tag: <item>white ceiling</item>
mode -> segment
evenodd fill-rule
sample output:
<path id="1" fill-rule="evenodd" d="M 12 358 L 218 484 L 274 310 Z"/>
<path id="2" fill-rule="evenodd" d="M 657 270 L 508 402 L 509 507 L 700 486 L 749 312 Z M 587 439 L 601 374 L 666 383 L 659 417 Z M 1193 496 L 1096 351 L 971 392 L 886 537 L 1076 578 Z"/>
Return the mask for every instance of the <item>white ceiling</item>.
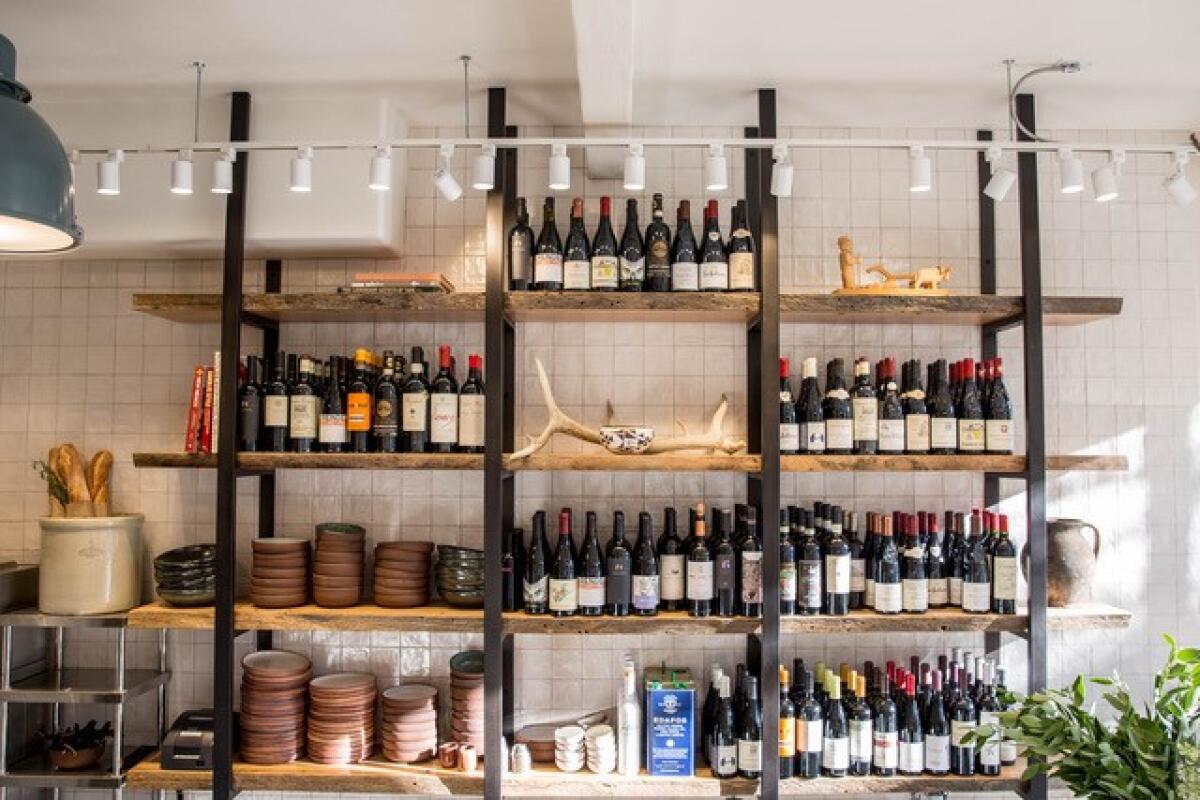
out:
<path id="1" fill-rule="evenodd" d="M 1009 0 L 989 3 L 939 0 L 791 0 L 637 0 L 635 9 L 634 124 L 717 125 L 753 122 L 755 87 L 778 87 L 782 124 L 855 127 L 1004 126 L 1004 57 L 1026 65 L 1067 58 L 1084 61 L 1083 73 L 1034 79 L 1042 128 L 1200 128 L 1200 3 L 1195 0 Z M 580 114 L 571 3 L 561 0 L 127 0 L 0 0 L 0 30 L 17 45 L 19 77 L 34 91 L 35 100 L 113 92 L 186 94 L 192 81 L 191 60 L 206 60 L 209 91 L 279 87 L 387 87 L 415 122 L 461 120 L 461 52 L 473 55 L 473 85 L 507 85 L 516 122 L 578 123 Z"/>

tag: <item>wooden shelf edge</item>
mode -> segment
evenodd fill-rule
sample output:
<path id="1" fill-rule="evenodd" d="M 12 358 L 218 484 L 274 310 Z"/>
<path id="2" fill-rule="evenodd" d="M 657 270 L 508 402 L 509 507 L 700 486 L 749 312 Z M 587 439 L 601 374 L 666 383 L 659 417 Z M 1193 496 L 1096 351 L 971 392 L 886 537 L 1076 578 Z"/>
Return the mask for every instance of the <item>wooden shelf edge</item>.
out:
<path id="1" fill-rule="evenodd" d="M 977 325 L 1019 320 L 1023 312 L 1023 298 L 1018 295 L 952 295 L 940 297 L 891 296 L 883 295 L 835 295 L 831 293 L 796 293 L 780 295 L 781 318 L 786 323 L 836 322 L 841 323 Z M 1123 305 L 1121 297 L 1045 296 L 1043 300 L 1044 323 L 1051 326 L 1084 324 L 1120 315 Z"/>
<path id="2" fill-rule="evenodd" d="M 577 321 L 584 319 L 622 321 L 748 321 L 758 314 L 761 306 L 761 294 L 757 292 L 599 292 L 568 291 L 558 292 L 521 291 L 505 293 L 505 309 L 517 321 Z"/>
<path id="3" fill-rule="evenodd" d="M 624 617 L 604 616 L 593 617 L 575 616 L 562 618 L 545 615 L 534 615 L 521 612 L 505 612 L 503 616 L 504 631 L 511 633 L 564 635 L 579 634 L 641 635 L 648 634 L 701 635 L 710 633 L 721 634 L 747 634 L 761 631 L 762 619 L 742 617 L 691 617 L 681 612 L 663 612 L 651 617 L 629 616 Z"/>
<path id="4" fill-rule="evenodd" d="M 1047 457 L 1047 470 L 1054 471 L 1086 471 L 1109 472 L 1127 472 L 1129 468 L 1127 457 L 1122 455 L 1097 455 L 1081 454 L 1079 455 L 1052 455 Z"/>
<path id="5" fill-rule="evenodd" d="M 548 764 L 537 764 L 532 772 L 523 775 L 505 774 L 502 793 L 507 797 L 668 797 L 672 798 L 693 797 L 746 797 L 757 796 L 760 781 L 742 778 L 722 779 L 714 777 L 708 768 L 698 767 L 692 777 L 652 777 L 644 774 L 631 778 L 616 774 L 598 775 L 585 770 L 574 773 L 565 773 Z"/>
<path id="6" fill-rule="evenodd" d="M 1047 609 L 1047 627 L 1051 630 L 1095 630 L 1128 628 L 1132 623 L 1133 615 L 1130 611 L 1103 603 L 1089 602 L 1066 607 L 1052 607 Z"/>
<path id="7" fill-rule="evenodd" d="M 621 455 L 600 451 L 582 453 L 536 453 L 521 460 L 514 460 L 510 454 L 504 454 L 504 469 L 515 471 L 666 471 L 692 472 L 717 471 L 751 473 L 761 471 L 761 457 L 757 455 L 722 455 L 672 453 L 649 455 Z"/>
<path id="8" fill-rule="evenodd" d="M 458 471 L 483 470 L 483 455 L 466 453 L 441 454 L 437 453 L 289 453 L 244 452 L 238 455 L 238 467 L 249 471 L 268 472 L 278 469 L 357 469 L 380 470 L 454 470 Z M 141 468 L 216 468 L 218 458 L 216 454 L 192 454 L 173 452 L 136 452 L 131 455 L 134 466 Z"/>
<path id="9" fill-rule="evenodd" d="M 891 472 L 958 471 L 1012 473 L 1024 471 L 1025 457 L 1018 455 L 866 455 L 802 454 L 781 456 L 781 469 L 785 472 Z"/>
<path id="10" fill-rule="evenodd" d="M 964 792 L 1017 791 L 1021 786 L 1020 777 L 1024 770 L 1024 761 L 1019 761 L 1016 765 L 1002 768 L 1000 776 L 949 776 L 925 775 L 885 777 L 873 776 L 833 778 L 823 777 L 811 779 L 798 778 L 780 780 L 779 797 L 786 797 L 820 795 L 861 795 L 866 796 L 902 792 Z"/>
<path id="11" fill-rule="evenodd" d="M 243 303 L 243 310 L 260 318 L 283 322 L 414 321 L 483 321 L 484 293 L 462 292 L 448 293 L 389 290 L 352 292 L 315 292 L 246 294 Z M 222 295 L 215 293 L 137 293 L 131 297 L 131 308 L 135 311 L 176 322 L 191 323 L 216 323 L 220 321 Z"/>
<path id="12" fill-rule="evenodd" d="M 868 610 L 854 611 L 845 616 L 783 616 L 779 625 L 783 634 L 823 633 L 828 634 L 951 632 L 1003 632 L 1024 635 L 1029 627 L 1028 609 L 1022 608 L 1016 615 L 969 614 L 953 608 L 932 609 L 924 614 L 881 615 Z M 1088 603 L 1062 608 L 1048 608 L 1047 628 L 1051 630 L 1097 630 L 1127 628 L 1131 623 L 1133 615 L 1125 610 L 1101 603 Z"/>
<path id="13" fill-rule="evenodd" d="M 321 630 L 362 631 L 380 630 L 477 633 L 482 631 L 483 609 L 465 609 L 452 607 L 444 603 L 433 603 L 413 608 L 393 609 L 370 604 L 363 604 L 342 608 L 325 608 L 312 604 L 282 609 L 260 608 L 245 600 L 238 600 L 235 609 L 235 626 L 240 630 L 315 631 Z M 129 627 L 206 630 L 213 629 L 214 607 L 178 608 L 156 601 L 129 611 Z"/>

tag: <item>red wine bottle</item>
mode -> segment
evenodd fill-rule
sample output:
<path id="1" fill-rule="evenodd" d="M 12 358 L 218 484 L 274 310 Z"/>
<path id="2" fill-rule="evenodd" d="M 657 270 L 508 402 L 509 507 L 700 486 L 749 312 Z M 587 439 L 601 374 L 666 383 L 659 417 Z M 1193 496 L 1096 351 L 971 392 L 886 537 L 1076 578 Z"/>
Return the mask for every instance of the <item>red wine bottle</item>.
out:
<path id="1" fill-rule="evenodd" d="M 854 366 L 855 381 L 850 393 L 850 401 L 853 414 L 853 452 L 858 455 L 872 455 L 877 452 L 879 432 L 879 406 L 877 392 L 871 383 L 871 375 L 870 362 L 864 358 L 858 358 Z"/>
<path id="2" fill-rule="evenodd" d="M 930 416 L 930 453 L 940 455 L 956 454 L 958 446 L 956 410 L 954 404 L 945 360 L 939 359 L 931 365 L 930 394 L 927 406 Z"/>
<path id="3" fill-rule="evenodd" d="M 915 518 L 911 515 L 905 515 L 905 528 L 904 555 L 902 565 L 902 598 L 904 611 L 908 613 L 925 613 L 929 607 L 929 583 L 926 571 L 926 554 L 918 534 Z"/>
<path id="4" fill-rule="evenodd" d="M 378 452 L 395 453 L 398 447 L 401 398 L 400 384 L 395 374 L 395 354 L 391 351 L 384 351 L 383 358 L 384 364 L 382 374 L 374 386 L 373 414 L 372 425 L 375 445 Z"/>
<path id="5" fill-rule="evenodd" d="M 956 410 L 958 422 L 958 448 L 960 453 L 968 454 L 985 452 L 985 427 L 983 409 L 978 387 L 975 378 L 974 359 L 966 359 L 962 362 L 960 397 Z"/>
<path id="6" fill-rule="evenodd" d="M 796 749 L 796 708 L 790 696 L 790 683 L 788 669 L 781 663 L 779 669 L 779 778 L 784 779 L 791 778 L 795 773 Z"/>
<path id="7" fill-rule="evenodd" d="M 962 608 L 966 613 L 988 613 L 991 609 L 991 579 L 986 551 L 981 533 L 982 522 L 980 510 L 973 510 L 971 517 L 971 531 L 963 551 L 962 564 Z"/>
<path id="8" fill-rule="evenodd" d="M 847 542 L 850 552 L 850 592 L 849 607 L 853 610 L 863 608 L 865 596 L 865 543 L 857 536 L 857 515 L 853 512 L 844 512 L 843 537 Z"/>
<path id="9" fill-rule="evenodd" d="M 865 680 L 851 672 L 845 688 L 847 713 L 849 726 L 849 775 L 865 776 L 870 774 L 873 750 L 873 716 L 872 711 L 865 698 Z"/>
<path id="10" fill-rule="evenodd" d="M 688 542 L 686 591 L 689 616 L 706 617 L 711 615 L 714 592 L 714 570 L 713 555 L 706 543 L 704 509 L 704 504 L 700 503 L 695 507 L 692 535 Z"/>
<path id="11" fill-rule="evenodd" d="M 802 361 L 802 379 L 798 399 L 795 405 L 795 411 L 799 425 L 799 450 L 806 453 L 823 453 L 826 449 L 826 429 L 825 412 L 822 406 L 822 398 L 817 377 L 817 358 L 809 357 Z"/>
<path id="12" fill-rule="evenodd" d="M 288 440 L 288 412 L 289 408 L 288 391 L 284 370 L 285 355 L 282 351 L 275 355 L 272 367 L 272 378 L 263 386 L 263 410 L 264 450 L 271 452 L 283 452 L 287 450 Z"/>
<path id="13" fill-rule="evenodd" d="M 1007 515 L 1000 514 L 999 519 L 999 533 L 992 551 L 992 612 L 1002 614 L 1015 614 L 1017 610 L 1017 551 L 1009 535 Z"/>
<path id="14" fill-rule="evenodd" d="M 659 570 L 654 545 L 651 514 L 640 511 L 638 519 L 638 536 L 634 546 L 633 555 L 632 584 L 632 613 L 637 616 L 657 616 L 659 601 Z"/>
<path id="15" fill-rule="evenodd" d="M 525 197 L 517 197 L 517 220 L 507 235 L 507 263 L 510 291 L 520 291 L 528 289 L 532 278 L 534 242 L 533 232 L 529 224 L 529 216 Z"/>
<path id="16" fill-rule="evenodd" d="M 799 509 L 801 524 L 803 530 L 797 554 L 798 606 L 798 613 L 804 616 L 815 616 L 821 613 L 823 602 L 823 583 L 824 563 L 820 544 L 810 523 L 809 513 L 807 509 Z"/>
<path id="17" fill-rule="evenodd" d="M 923 725 L 916 697 L 916 676 L 910 672 L 906 676 L 901 708 L 899 714 L 899 749 L 898 770 L 901 775 L 920 775 L 924 770 L 924 736 Z"/>
<path id="18" fill-rule="evenodd" d="M 944 775 L 950 772 L 950 724 L 943 699 L 943 673 L 939 670 L 932 670 L 932 694 L 926 710 L 924 729 L 925 735 L 925 771 L 935 775 Z"/>
<path id="19" fill-rule="evenodd" d="M 796 614 L 798 584 L 797 583 L 796 548 L 791 536 L 787 509 L 780 509 L 780 525 L 779 588 L 780 614 L 784 616 L 791 616 Z"/>
<path id="20" fill-rule="evenodd" d="M 951 713 L 951 746 L 950 761 L 952 774 L 966 776 L 974 774 L 975 768 L 975 745 L 964 741 L 965 737 L 977 727 L 976 709 L 969 692 L 969 688 L 966 684 L 965 670 L 960 666 L 956 671 L 956 700 Z"/>
<path id="21" fill-rule="evenodd" d="M 606 580 L 605 566 L 597 534 L 597 514 L 589 510 L 585 516 L 585 536 L 580 550 L 577 574 L 579 614 L 583 616 L 601 616 L 605 610 Z"/>
<path id="22" fill-rule="evenodd" d="M 663 198 L 660 193 L 653 194 L 652 220 L 646 229 L 644 247 L 646 259 L 645 291 L 663 292 L 671 290 L 671 237 L 669 228 L 664 221 Z"/>
<path id="23" fill-rule="evenodd" d="M 305 354 L 299 361 L 298 377 L 291 389 L 289 400 L 289 433 L 290 449 L 295 452 L 308 453 L 314 451 L 317 438 L 321 400 L 317 394 L 313 379 L 313 360 Z"/>
<path id="24" fill-rule="evenodd" d="M 617 245 L 611 222 L 611 198 L 603 195 L 600 199 L 600 219 L 592 246 L 590 262 L 591 268 L 591 289 L 597 291 L 616 291 L 620 285 L 620 269 Z"/>
<path id="25" fill-rule="evenodd" d="M 879 550 L 875 566 L 875 611 L 884 614 L 900 614 L 903 608 L 902 593 L 902 575 L 899 555 L 893 534 L 891 517 L 884 516 L 879 520 L 880 530 Z"/>
<path id="26" fill-rule="evenodd" d="M 558 541 L 556 546 L 549 579 L 549 610 L 552 615 L 558 617 L 575 616 L 579 611 L 578 588 L 574 549 L 572 537 L 571 509 L 565 508 L 560 512 Z"/>
<path id="27" fill-rule="evenodd" d="M 727 291 L 729 287 L 729 269 L 725 247 L 720 233 L 717 201 L 713 199 L 708 201 L 705 212 L 705 225 L 700 256 L 700 290 L 705 291 Z"/>
<path id="28" fill-rule="evenodd" d="M 671 251 L 671 291 L 699 291 L 699 267 L 698 263 L 699 253 L 690 222 L 690 202 L 683 199 L 679 205 L 677 217 L 677 228 Z"/>
<path id="29" fill-rule="evenodd" d="M 926 551 L 926 570 L 928 585 L 929 607 L 934 608 L 941 608 L 949 605 L 949 575 L 945 558 L 943 542 L 938 530 L 938 520 L 935 514 L 930 514 L 928 519 L 929 533 L 929 539 Z"/>
<path id="30" fill-rule="evenodd" d="M 563 251 L 555 220 L 554 198 L 546 197 L 543 209 L 543 223 L 536 246 L 536 250 L 533 261 L 533 289 L 545 291 L 558 291 L 563 289 Z"/>
<path id="31" fill-rule="evenodd" d="M 899 454 L 905 451 L 906 417 L 896 382 L 894 359 L 888 357 L 882 361 L 882 392 L 879 400 L 878 415 L 878 452 L 882 454 Z"/>
<path id="32" fill-rule="evenodd" d="M 757 261 L 755 241 L 746 221 L 746 213 L 745 200 L 738 200 L 731 210 L 731 219 L 730 236 L 728 242 L 729 291 L 755 291 L 757 284 L 756 274 L 757 268 Z"/>
<path id="33" fill-rule="evenodd" d="M 996 358 L 990 362 L 991 382 L 985 413 L 985 444 L 987 453 L 1008 454 L 1013 453 L 1014 435 L 1011 400 L 1002 376 L 1002 359 Z"/>
<path id="34" fill-rule="evenodd" d="M 887 692 L 880 692 L 873 702 L 874 722 L 873 773 L 877 775 L 887 777 L 895 776 L 898 770 L 899 754 L 899 726 L 898 711 L 895 701 Z M 873 677 L 878 681 L 878 673 Z M 876 667 L 875 672 L 880 673 Z"/>
<path id="35" fill-rule="evenodd" d="M 797 454 L 800 450 L 800 425 L 797 418 L 796 404 L 793 400 L 789 378 L 789 360 L 785 357 L 780 357 L 780 393 L 779 397 L 780 407 L 779 411 L 780 425 L 780 454 Z"/>
<path id="36" fill-rule="evenodd" d="M 551 562 L 551 556 L 546 534 L 545 512 L 540 510 L 534 513 L 532 524 L 532 536 L 526 561 L 526 569 L 523 586 L 524 610 L 530 614 L 547 614 L 549 594 L 548 584 Z"/>
<path id="37" fill-rule="evenodd" d="M 439 350 L 439 371 L 432 381 L 429 392 L 430 412 L 430 451 L 444 453 L 454 452 L 458 444 L 459 402 L 459 387 L 453 371 L 451 349 L 449 345 L 440 345 Z"/>
<path id="38" fill-rule="evenodd" d="M 583 198 L 573 198 L 570 225 L 563 253 L 563 289 L 568 290 L 591 290 L 591 248 L 586 231 L 583 218 Z"/>
<path id="39" fill-rule="evenodd" d="M 850 577 L 850 549 L 842 535 L 842 509 L 834 505 L 830 510 L 829 542 L 825 549 L 825 592 L 824 605 L 830 615 L 845 615 L 849 613 Z"/>
<path id="40" fill-rule="evenodd" d="M 985 662 L 983 669 L 982 686 L 981 693 L 977 708 L 980 725 L 992 726 L 994 733 L 988 736 L 987 740 L 979 749 L 977 773 L 986 776 L 998 776 L 1001 771 L 1001 752 L 1002 734 L 1000 730 L 1000 714 L 1002 709 L 995 693 L 994 679 L 991 666 Z"/>
<path id="41" fill-rule="evenodd" d="M 467 380 L 463 382 L 459 396 L 459 415 L 458 448 L 461 452 L 480 453 L 484 451 L 486 393 L 482 377 L 482 357 L 477 354 L 469 354 L 468 359 L 469 372 Z"/>
<path id="42" fill-rule="evenodd" d="M 749 505 L 746 510 L 745 533 L 739 544 L 739 599 L 738 614 L 747 617 L 761 617 L 763 612 L 763 544 L 759 535 L 757 519 L 757 508 Z"/>
<path id="43" fill-rule="evenodd" d="M 429 387 L 424 375 L 424 364 L 415 358 L 409 367 L 410 373 L 402 388 L 401 403 L 401 448 L 403 452 L 414 453 L 422 453 L 427 451 L 429 446 Z"/>
<path id="44" fill-rule="evenodd" d="M 626 204 L 626 215 L 619 253 L 620 282 L 620 291 L 642 291 L 646 276 L 646 263 L 644 247 L 639 227 L 637 204 L 637 200 L 629 197 Z"/>
<path id="45" fill-rule="evenodd" d="M 912 360 L 906 363 L 908 374 L 907 386 L 903 400 L 905 427 L 905 452 L 912 454 L 929 454 L 931 445 L 930 417 L 921 375 L 921 360 Z"/>
<path id="46" fill-rule="evenodd" d="M 679 611 L 684 609 L 687 569 L 686 564 L 687 554 L 684 542 L 677 534 L 676 510 L 669 507 L 664 510 L 664 523 L 663 532 L 656 544 L 659 558 L 661 608 L 665 611 Z"/>
<path id="47" fill-rule="evenodd" d="M 836 358 L 827 363 L 826 391 L 823 403 L 825 426 L 825 451 L 832 454 L 848 454 L 854 451 L 854 416 L 849 394 L 845 384 L 842 359 Z"/>
<path id="48" fill-rule="evenodd" d="M 797 724 L 796 739 L 797 743 L 796 776 L 806 778 L 814 778 L 820 776 L 823 750 L 824 715 L 822 707 L 814 691 L 814 676 L 812 672 L 803 669 L 802 665 L 797 671 L 803 686 L 802 699 L 797 708 Z"/>
<path id="49" fill-rule="evenodd" d="M 261 360 L 254 356 L 248 356 L 246 373 L 247 378 L 239 389 L 239 413 L 238 417 L 239 449 L 246 452 L 258 451 L 262 432 L 261 422 L 263 393 L 260 383 L 262 379 L 260 368 Z"/>
<path id="50" fill-rule="evenodd" d="M 713 614 L 722 617 L 733 617 L 736 611 L 737 551 L 725 525 L 719 523 L 719 516 L 713 521 L 716 531 L 716 538 L 712 545 L 714 583 Z"/>
<path id="51" fill-rule="evenodd" d="M 614 616 L 629 616 L 632 604 L 632 580 L 633 554 L 625 533 L 624 512 L 614 510 L 612 536 L 605 551 L 607 579 L 605 610 L 608 614 Z"/>

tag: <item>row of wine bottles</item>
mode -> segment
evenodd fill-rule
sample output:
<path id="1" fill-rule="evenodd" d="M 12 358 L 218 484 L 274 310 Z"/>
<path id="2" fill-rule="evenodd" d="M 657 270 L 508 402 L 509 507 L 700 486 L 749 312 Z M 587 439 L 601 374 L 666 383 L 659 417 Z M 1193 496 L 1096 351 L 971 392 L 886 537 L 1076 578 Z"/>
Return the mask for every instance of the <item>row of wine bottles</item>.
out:
<path id="1" fill-rule="evenodd" d="M 423 347 L 412 347 L 410 361 L 388 349 L 380 355 L 366 349 L 357 349 L 353 359 L 333 354 L 326 362 L 307 355 L 276 353 L 268 372 L 264 359 L 248 356 L 239 385 L 239 446 L 242 451 L 354 453 L 383 452 L 483 452 L 484 442 L 484 390 L 481 355 L 469 354 L 467 379 L 460 385 L 456 377 L 456 364 L 450 345 L 439 346 L 439 370 L 430 382 Z"/>
<path id="2" fill-rule="evenodd" d="M 949 364 L 942 358 L 928 365 L 927 384 L 923 384 L 920 360 L 904 361 L 900 381 L 897 385 L 895 359 L 888 357 L 876 364 L 873 381 L 871 365 L 865 357 L 855 360 L 853 384 L 847 389 L 842 358 L 835 358 L 827 363 L 825 392 L 821 392 L 817 375 L 817 358 L 804 358 L 799 396 L 793 395 L 789 379 L 789 359 L 780 358 L 780 445 L 782 453 L 927 454 L 1013 453 L 1014 433 L 1011 401 L 1003 379 L 1001 358 L 978 361 L 968 358 Z"/>
<path id="3" fill-rule="evenodd" d="M 651 514 L 639 513 L 637 539 L 630 545 L 623 511 L 614 511 L 611 540 L 601 547 L 596 512 L 587 512 L 582 545 L 576 546 L 571 508 L 560 511 L 557 543 L 552 548 L 546 534 L 546 512 L 535 512 L 528 547 L 522 528 L 514 529 L 505 541 L 502 564 L 504 610 L 559 616 L 654 616 L 660 611 L 686 611 L 692 616 L 762 616 L 763 606 L 763 548 L 756 507 L 738 504 L 733 510 L 713 508 L 710 532 L 703 503 L 689 509 L 689 538 L 678 536 L 675 508 L 665 508 L 661 536 L 655 541 Z M 944 537 L 936 513 L 866 512 L 864 536 L 857 533 L 857 514 L 819 501 L 811 510 L 790 506 L 780 513 L 779 605 L 781 615 L 845 615 L 856 609 L 872 609 L 882 614 L 923 613 L 932 608 L 957 607 L 969 613 L 1017 613 L 1016 549 L 1008 535 L 1008 517 L 977 509 L 971 512 L 969 533 L 965 514 L 946 511 Z"/>
<path id="4" fill-rule="evenodd" d="M 689 200 L 681 200 L 677 213 L 677 226 L 673 240 L 664 218 L 662 194 L 653 194 L 653 218 L 643 236 L 639 227 L 637 199 L 627 199 L 624 229 L 619 244 L 615 236 L 611 218 L 611 197 L 600 197 L 600 215 L 594 238 L 589 239 L 584 222 L 582 197 L 572 201 L 570 225 L 565 243 L 561 241 L 555 219 L 554 197 L 545 198 L 541 230 L 535 241 L 525 198 L 518 198 L 517 221 L 507 237 L 507 264 L 510 290 L 672 291 L 753 291 L 756 286 L 756 245 L 748 226 L 745 200 L 739 200 L 731 209 L 729 240 L 721 238 L 717 200 L 709 200 L 704 209 L 704 229 L 698 242 L 691 227 Z"/>

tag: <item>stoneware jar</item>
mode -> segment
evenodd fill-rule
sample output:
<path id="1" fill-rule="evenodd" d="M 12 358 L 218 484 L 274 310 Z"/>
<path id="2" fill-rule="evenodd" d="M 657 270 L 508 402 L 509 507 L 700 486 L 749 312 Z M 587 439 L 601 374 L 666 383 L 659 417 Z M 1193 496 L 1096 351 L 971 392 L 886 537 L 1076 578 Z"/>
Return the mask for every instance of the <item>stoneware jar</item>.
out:
<path id="1" fill-rule="evenodd" d="M 42 613 L 72 615 L 111 613 L 128 610 L 141 603 L 142 514 L 128 514 L 105 517 L 79 518 L 44 517 L 39 519 L 41 530 L 41 551 L 39 573 L 39 609 Z"/>
<path id="2" fill-rule="evenodd" d="M 1047 542 L 1048 554 L 1047 567 L 1048 605 L 1052 607 L 1062 607 L 1090 601 L 1093 575 L 1100 548 L 1100 535 L 1096 526 L 1081 520 L 1064 518 L 1047 520 Z M 1027 581 L 1029 574 L 1029 545 L 1027 541 L 1022 552 L 1022 567 Z M 1091 530 L 1091 542 L 1085 534 L 1085 530 Z"/>

